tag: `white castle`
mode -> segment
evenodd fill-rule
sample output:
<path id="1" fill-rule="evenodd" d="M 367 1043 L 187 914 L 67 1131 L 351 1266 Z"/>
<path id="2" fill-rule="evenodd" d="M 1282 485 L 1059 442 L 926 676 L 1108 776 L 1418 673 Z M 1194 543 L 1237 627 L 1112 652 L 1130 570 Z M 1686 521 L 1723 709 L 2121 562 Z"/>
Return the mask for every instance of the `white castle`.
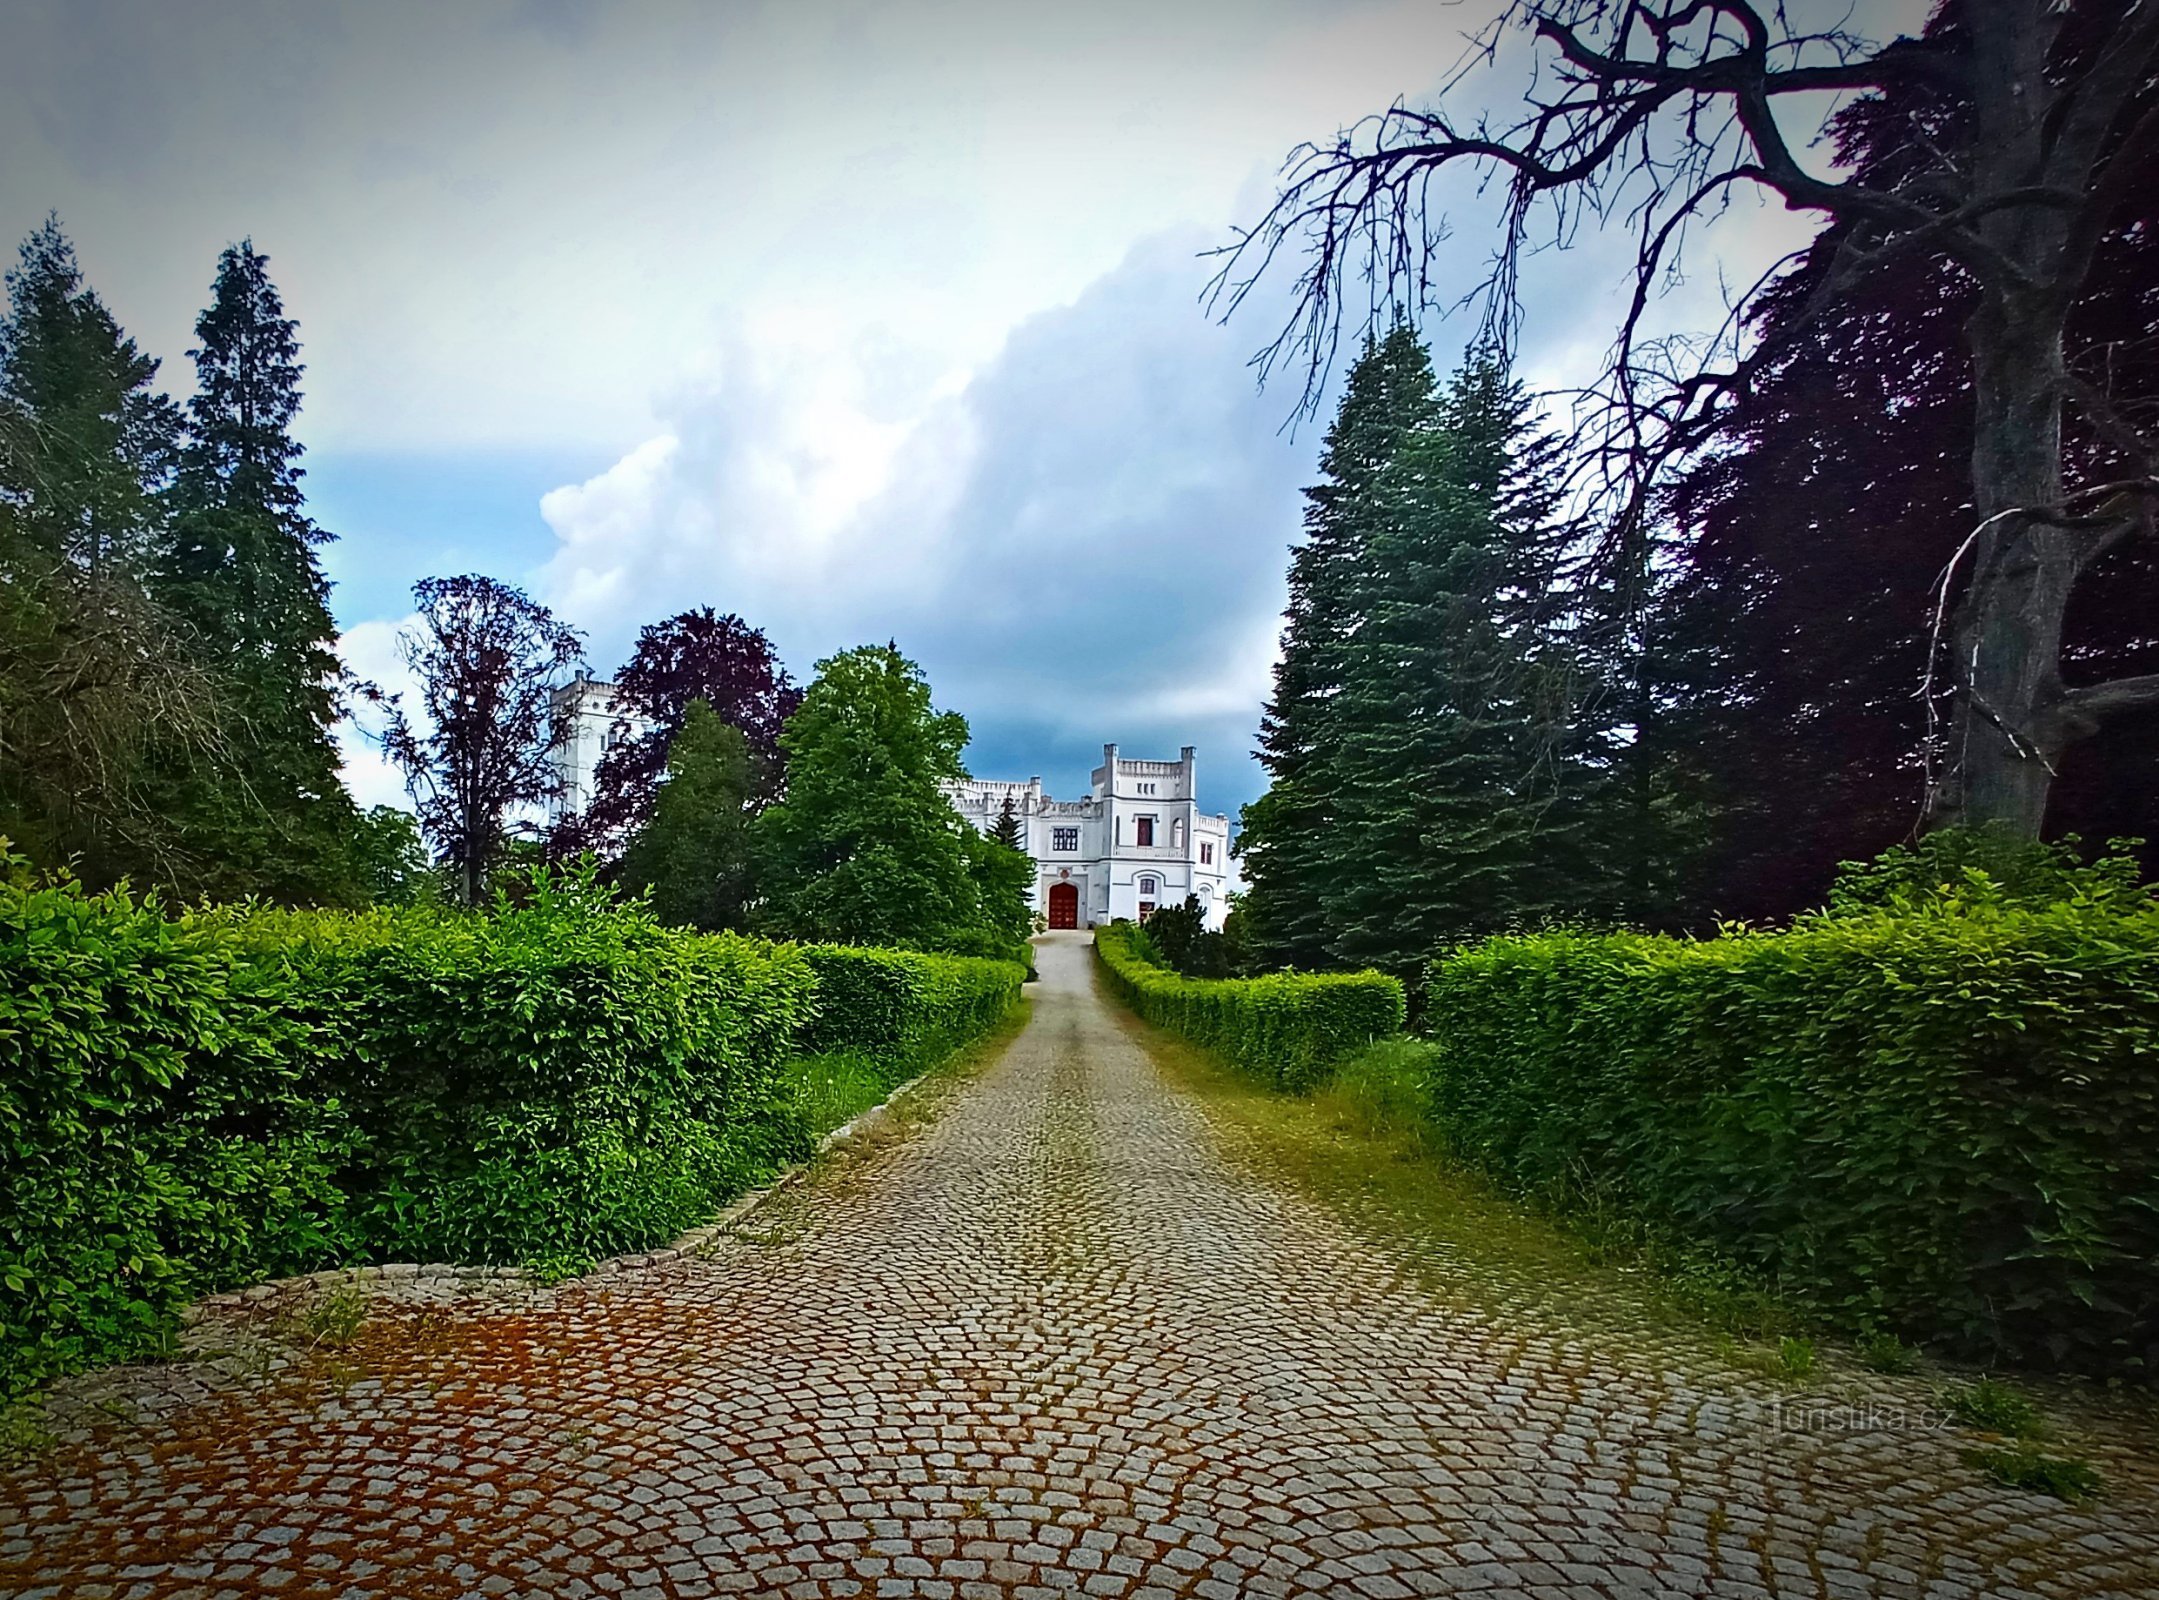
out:
<path id="1" fill-rule="evenodd" d="M 552 691 L 557 715 L 566 725 L 566 739 L 550 751 L 559 786 L 550 804 L 552 824 L 581 813 L 593 798 L 595 773 L 602 757 L 621 742 L 650 732 L 654 724 L 622 702 L 617 686 L 582 674 Z"/>
<path id="2" fill-rule="evenodd" d="M 1082 928 L 1120 918 L 1142 920 L 1160 906 L 1180 904 L 1196 894 L 1209 927 L 1219 928 L 1227 914 L 1229 817 L 1198 810 L 1194 747 L 1184 746 L 1177 761 L 1125 759 L 1116 744 L 1105 744 L 1102 765 L 1093 771 L 1089 796 L 1072 802 L 1046 797 L 1039 776 L 1024 783 L 974 780 L 945 785 L 958 813 L 986 833 L 995 830 L 1009 800 L 1021 830 L 1021 846 L 1037 865 L 1032 904 L 1056 928 Z"/>
<path id="3" fill-rule="evenodd" d="M 1184 746 L 1177 761 L 1125 759 L 1108 743 L 1086 799 L 1060 802 L 1045 795 L 1040 777 L 1018 782 L 968 780 L 943 786 L 960 817 L 986 833 L 996 830 L 1009 798 L 1020 830 L 1021 846 L 1037 865 L 1030 903 L 1055 928 L 1084 928 L 1119 918 L 1141 920 L 1157 909 L 1197 895 L 1209 926 L 1218 929 L 1227 913 L 1229 818 L 1197 809 L 1194 747 Z M 582 811 L 592 798 L 594 774 L 603 755 L 620 740 L 648 731 L 652 724 L 624 707 L 613 684 L 581 676 L 556 691 L 558 706 L 567 714 L 569 737 L 552 755 L 562 786 L 554 807 L 556 820 Z"/>

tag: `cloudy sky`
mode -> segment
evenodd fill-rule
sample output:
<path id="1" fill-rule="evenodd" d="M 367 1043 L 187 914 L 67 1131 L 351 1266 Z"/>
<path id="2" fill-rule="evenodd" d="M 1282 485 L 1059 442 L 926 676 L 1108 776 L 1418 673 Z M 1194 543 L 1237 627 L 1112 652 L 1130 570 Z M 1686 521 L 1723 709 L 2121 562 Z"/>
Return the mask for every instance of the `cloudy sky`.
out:
<path id="1" fill-rule="evenodd" d="M 974 727 L 973 769 L 1077 791 L 1106 739 L 1148 755 L 1198 745 L 1209 804 L 1232 811 L 1260 787 L 1249 753 L 1276 639 L 1285 565 L 1321 428 L 1291 420 L 1295 383 L 1258 390 L 1246 358 L 1274 331 L 1264 304 L 1223 328 L 1201 308 L 1208 249 L 1259 212 L 1289 146 L 1439 82 L 1490 0 L 1096 0 L 1095 4 L 400 0 L 12 0 L 0 68 L 0 227 L 19 237 L 57 207 L 96 289 L 184 392 L 191 325 L 224 244 L 251 235 L 300 322 L 309 371 L 302 434 L 349 661 L 364 675 L 394 679 L 393 638 L 417 577 L 477 569 L 524 585 L 587 633 L 595 669 L 618 666 L 640 625 L 694 604 L 736 611 L 767 630 L 799 677 L 831 650 L 893 637 Z M 1608 338 L 1623 256 L 1595 245 L 1533 272 L 1525 370 L 1539 382 L 1581 376 Z M 1470 282 L 1491 242 L 1470 206 L 1441 266 Z M 1792 224 L 1768 212 L 1739 218 L 1741 255 L 1788 240 Z M 364 800 L 396 798 L 396 782 L 357 746 L 347 776 Z M 1467 329 L 1433 325 L 1443 363 Z"/>

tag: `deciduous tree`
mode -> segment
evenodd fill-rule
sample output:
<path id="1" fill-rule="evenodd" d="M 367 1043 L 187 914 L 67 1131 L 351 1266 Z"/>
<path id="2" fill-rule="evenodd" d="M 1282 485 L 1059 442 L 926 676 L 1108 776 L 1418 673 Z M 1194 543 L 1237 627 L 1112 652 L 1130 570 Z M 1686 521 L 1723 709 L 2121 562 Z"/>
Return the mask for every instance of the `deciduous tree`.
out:
<path id="1" fill-rule="evenodd" d="M 1841 861 L 1870 857 L 1909 834 L 1924 786 L 1930 708 L 1918 695 L 1933 646 L 1929 625 L 1942 575 L 1971 529 L 1968 474 L 1975 405 L 1962 329 L 1976 310 L 1977 284 L 1955 261 L 1939 260 L 1859 286 L 1830 305 L 1812 303 L 1842 244 L 1832 229 L 1759 302 L 1765 357 L 1720 448 L 1680 475 L 1670 504 L 1678 532 L 1663 630 L 1669 692 L 1654 732 L 1664 769 L 1705 796 L 1704 826 L 1691 831 L 1691 923 L 1717 914 L 1775 920 L 1820 903 Z M 2097 244 L 2091 272 L 2065 323 L 2064 356 L 2071 373 L 2104 374 L 2113 409 L 2147 420 L 2159 409 L 2159 148 L 2146 147 L 2143 174 Z M 2047 832 L 2159 839 L 2159 708 L 2123 716 L 2061 755 L 2049 796 Z M 2063 674 L 2077 684 L 2159 673 L 2159 543 L 2130 538 L 2089 569 L 2063 622 Z M 1936 92 L 1912 83 L 1854 105 L 1833 123 L 1839 163 L 1873 182 L 1914 158 L 1910 129 L 1940 111 Z M 2071 405 L 2063 417 L 2062 453 L 2070 476 L 2088 483 L 2122 475 L 2128 465 L 2093 417 Z"/>
<path id="2" fill-rule="evenodd" d="M 352 855 L 361 896 L 368 904 L 396 907 L 425 903 L 439 896 L 439 884 L 434 874 L 417 818 L 412 813 L 390 805 L 376 805 L 357 817 Z"/>
<path id="3" fill-rule="evenodd" d="M 787 761 L 786 797 L 760 814 L 753 828 L 753 857 L 766 920 L 776 930 L 798 938 L 932 947 L 987 927 L 980 883 L 969 865 L 974 831 L 948 800 L 940 785 L 966 776 L 960 759 L 969 735 L 964 717 L 936 710 L 921 669 L 889 645 L 861 647 L 826 659 L 779 739 Z"/>
<path id="4" fill-rule="evenodd" d="M 417 721 L 395 696 L 377 696 L 388 711 L 384 750 L 403 771 L 424 830 L 467 907 L 481 902 L 488 868 L 502 853 L 516 812 L 541 808 L 560 794 L 560 779 L 550 754 L 569 732 L 569 713 L 556 689 L 583 654 L 580 635 L 518 589 L 481 575 L 425 579 L 413 587 L 419 625 L 400 634 L 399 650 L 421 685 Z"/>
<path id="5" fill-rule="evenodd" d="M 606 859 L 616 857 L 652 813 L 670 749 L 693 702 L 702 700 L 719 719 L 744 733 L 752 756 L 753 799 L 760 805 L 778 795 L 782 778 L 778 734 L 802 699 L 763 633 L 737 616 L 703 608 L 686 611 L 642 629 L 631 657 L 615 678 L 623 714 L 620 738 L 601 758 L 594 772 L 594 796 L 582 815 L 572 820 L 556 848 L 591 849 Z"/>
<path id="6" fill-rule="evenodd" d="M 1302 357 L 1315 384 L 1337 339 L 1345 296 L 1375 278 L 1390 298 L 1424 299 L 1437 221 L 1426 205 L 1436 182 L 1455 169 L 1503 179 L 1505 213 L 1485 302 L 1492 327 L 1512 331 L 1518 263 L 1540 217 L 1564 240 L 1580 222 L 1629 218 L 1638 243 L 1634 291 L 1588 426 L 1613 499 L 1614 545 L 1639 550 L 1650 495 L 1666 464 L 1713 441 L 1778 341 L 1751 337 L 1750 310 L 1776 273 L 1740 293 L 1732 319 L 1708 347 L 1646 336 L 1646 315 L 1697 224 L 1740 192 L 1759 191 L 1836 228 L 1833 250 L 1802 315 L 1781 325 L 1789 339 L 1816 313 L 1868 285 L 1951 261 L 1973 285 L 1964 331 L 1974 400 L 1968 444 L 1970 523 L 1954 564 L 1941 679 L 1954 698 L 1926 811 L 1933 824 L 1998 825 L 2029 837 L 2041 830 L 2051 778 L 2066 750 L 2112 721 L 2159 703 L 2159 674 L 2069 684 L 2062 639 L 2076 585 L 2127 540 L 2148 535 L 2159 496 L 2159 460 L 2149 428 L 2113 401 L 2102 372 L 2076 370 L 2066 357 L 2065 331 L 2111 223 L 2134 198 L 2159 134 L 2159 8 L 2116 0 L 1952 0 L 1920 38 L 1874 43 L 1845 28 L 1815 29 L 1758 0 L 1519 0 L 1483 35 L 1482 61 L 1495 58 L 1509 30 L 1532 29 L 1542 56 L 1521 117 L 1502 127 L 1455 113 L 1446 94 L 1433 109 L 1399 105 L 1293 157 L 1282 193 L 1257 227 L 1232 246 L 1222 285 L 1232 304 L 1284 250 L 1304 252 L 1299 310 L 1268 355 Z M 1823 94 L 1880 95 L 1912 90 L 1902 161 L 1876 172 L 1816 171 L 1802 155 Z M 2063 458 L 2063 416 L 2071 407 L 2111 441 L 2122 470 L 2088 477 Z"/>

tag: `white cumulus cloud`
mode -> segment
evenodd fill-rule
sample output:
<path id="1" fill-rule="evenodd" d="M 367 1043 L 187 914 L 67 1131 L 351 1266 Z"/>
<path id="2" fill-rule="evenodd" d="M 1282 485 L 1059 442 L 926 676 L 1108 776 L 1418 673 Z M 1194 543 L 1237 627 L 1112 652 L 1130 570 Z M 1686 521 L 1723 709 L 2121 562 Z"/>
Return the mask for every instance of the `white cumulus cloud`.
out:
<path id="1" fill-rule="evenodd" d="M 636 626 L 697 603 L 738 611 L 768 631 L 799 672 L 832 650 L 891 636 L 926 665 L 941 701 L 970 715 L 979 770 L 1050 769 L 1069 785 L 1105 740 L 1169 750 L 1196 742 L 1221 772 L 1224 803 L 1250 790 L 1242 765 L 1266 682 L 1285 560 L 1309 447 L 1281 436 L 1285 397 L 1258 394 L 1243 360 L 1252 330 L 1215 327 L 1194 303 L 1206 276 L 1196 231 L 1152 238 L 1070 304 L 1030 318 L 975 372 L 953 375 L 894 335 L 841 338 L 799 328 L 738 329 L 705 374 L 667 406 L 667 429 L 590 479 L 547 495 L 542 509 L 559 542 L 540 584 L 550 602 L 592 629 L 602 670 L 623 654 Z"/>

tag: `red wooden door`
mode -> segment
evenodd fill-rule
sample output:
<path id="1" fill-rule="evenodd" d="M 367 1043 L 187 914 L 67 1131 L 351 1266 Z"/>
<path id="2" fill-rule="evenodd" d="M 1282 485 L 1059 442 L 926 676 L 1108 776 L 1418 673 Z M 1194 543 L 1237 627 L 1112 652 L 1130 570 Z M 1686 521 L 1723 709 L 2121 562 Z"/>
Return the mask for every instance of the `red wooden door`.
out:
<path id="1" fill-rule="evenodd" d="M 1076 885 L 1066 882 L 1050 885 L 1048 907 L 1049 926 L 1054 929 L 1078 929 L 1078 891 Z"/>

